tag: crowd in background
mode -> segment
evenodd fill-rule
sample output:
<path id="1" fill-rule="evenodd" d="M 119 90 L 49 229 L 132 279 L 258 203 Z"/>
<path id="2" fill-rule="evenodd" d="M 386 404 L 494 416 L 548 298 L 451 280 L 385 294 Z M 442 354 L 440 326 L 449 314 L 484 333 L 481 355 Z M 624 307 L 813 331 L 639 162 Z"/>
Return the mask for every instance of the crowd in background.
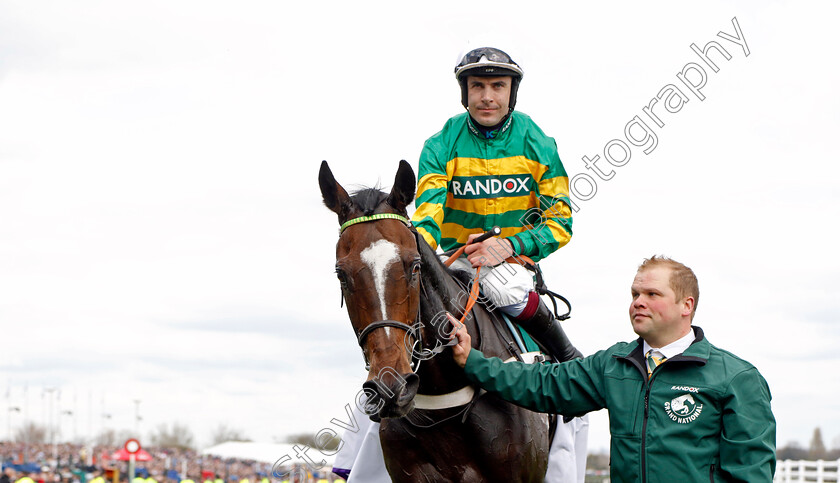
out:
<path id="1" fill-rule="evenodd" d="M 117 482 L 128 483 L 128 462 L 116 460 L 112 457 L 121 448 L 110 446 L 88 446 L 66 443 L 54 445 L 50 444 L 32 444 L 0 442 L 0 455 L 4 472 L 0 476 L 0 483 L 110 483 L 116 474 Z M 153 458 L 149 461 L 139 461 L 135 463 L 136 478 L 131 483 L 271 483 L 289 480 L 272 478 L 272 465 L 267 463 L 203 455 L 191 449 L 143 447 Z M 332 481 L 331 475 L 313 475 L 313 481 Z"/>

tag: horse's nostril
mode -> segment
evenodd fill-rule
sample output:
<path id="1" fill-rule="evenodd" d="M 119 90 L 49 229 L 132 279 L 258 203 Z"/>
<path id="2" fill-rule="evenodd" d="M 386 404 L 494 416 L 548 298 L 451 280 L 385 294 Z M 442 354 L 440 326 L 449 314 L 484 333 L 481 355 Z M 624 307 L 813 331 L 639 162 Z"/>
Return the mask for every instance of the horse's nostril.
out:
<path id="1" fill-rule="evenodd" d="M 411 373 L 405 376 L 406 382 L 401 394 L 400 399 L 401 403 L 406 400 L 412 400 L 417 393 L 419 386 L 419 377 L 417 374 Z"/>
<path id="2" fill-rule="evenodd" d="M 408 373 L 400 376 L 395 384 L 385 386 L 381 381 L 375 380 L 366 381 L 362 386 L 367 398 L 365 402 L 364 412 L 369 415 L 380 415 L 384 417 L 402 416 L 406 411 L 413 407 L 412 402 L 417 393 L 419 386 L 419 376 L 413 373 Z"/>
<path id="3" fill-rule="evenodd" d="M 375 381 L 371 380 L 363 383 L 363 391 L 366 397 L 364 404 L 363 410 L 368 416 L 378 414 L 385 404 L 385 402 L 382 395 L 381 388 Z"/>

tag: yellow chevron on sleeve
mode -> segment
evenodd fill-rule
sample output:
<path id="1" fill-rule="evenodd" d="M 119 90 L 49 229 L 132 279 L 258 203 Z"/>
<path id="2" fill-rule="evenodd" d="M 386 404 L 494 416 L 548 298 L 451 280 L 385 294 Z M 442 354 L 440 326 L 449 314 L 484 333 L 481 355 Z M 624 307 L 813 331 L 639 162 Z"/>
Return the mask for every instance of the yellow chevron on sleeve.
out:
<path id="1" fill-rule="evenodd" d="M 443 205 L 439 203 L 424 203 L 420 205 L 412 216 L 412 220 L 420 220 L 430 216 L 439 227 L 443 222 Z"/>
<path id="2" fill-rule="evenodd" d="M 421 178 L 418 183 L 418 187 L 422 190 L 417 192 L 417 197 L 427 190 L 431 189 L 446 188 L 448 181 L 447 177 L 438 173 L 429 173 Z"/>
<path id="3" fill-rule="evenodd" d="M 571 240 L 571 235 L 564 229 L 556 221 L 552 220 L 547 220 L 546 225 L 550 230 L 554 238 L 558 243 L 558 248 L 559 248 L 567 244 Z"/>
<path id="4" fill-rule="evenodd" d="M 437 243 L 432 235 L 428 233 L 425 229 L 421 227 L 417 227 L 417 232 L 422 235 L 425 240 L 433 250 L 437 249 Z"/>
<path id="5" fill-rule="evenodd" d="M 541 180 L 539 183 L 539 190 L 542 196 L 546 196 L 553 197 L 558 195 L 568 197 L 569 195 L 569 181 L 567 176 L 559 176 L 554 178 Z"/>
<path id="6" fill-rule="evenodd" d="M 563 218 L 571 218 L 572 214 L 570 206 L 565 202 L 559 201 L 546 210 L 546 214 L 550 217 Z"/>

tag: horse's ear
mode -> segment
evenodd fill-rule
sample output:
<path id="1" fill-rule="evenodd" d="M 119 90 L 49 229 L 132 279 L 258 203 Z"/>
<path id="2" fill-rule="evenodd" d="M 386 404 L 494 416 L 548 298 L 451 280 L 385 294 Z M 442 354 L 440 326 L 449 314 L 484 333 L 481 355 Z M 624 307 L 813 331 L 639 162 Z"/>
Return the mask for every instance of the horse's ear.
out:
<path id="1" fill-rule="evenodd" d="M 340 219 L 346 215 L 348 209 L 352 204 L 349 196 L 342 186 L 336 181 L 326 161 L 322 161 L 319 173 L 319 183 L 324 203 L 327 207 L 338 215 Z"/>
<path id="2" fill-rule="evenodd" d="M 406 160 L 401 160 L 395 179 L 394 185 L 387 201 L 389 205 L 402 212 L 405 212 L 405 208 L 413 201 L 415 195 L 416 183 L 416 179 L 412 168 Z"/>

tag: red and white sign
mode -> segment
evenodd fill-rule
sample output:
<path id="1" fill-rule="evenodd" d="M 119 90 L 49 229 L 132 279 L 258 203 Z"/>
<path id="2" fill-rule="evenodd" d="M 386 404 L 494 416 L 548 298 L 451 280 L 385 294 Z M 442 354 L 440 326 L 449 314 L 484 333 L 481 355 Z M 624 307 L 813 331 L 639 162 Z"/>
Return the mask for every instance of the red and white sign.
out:
<path id="1" fill-rule="evenodd" d="M 139 441 L 133 438 L 127 440 L 124 445 L 124 449 L 131 454 L 135 454 L 140 451 L 141 447 Z"/>

